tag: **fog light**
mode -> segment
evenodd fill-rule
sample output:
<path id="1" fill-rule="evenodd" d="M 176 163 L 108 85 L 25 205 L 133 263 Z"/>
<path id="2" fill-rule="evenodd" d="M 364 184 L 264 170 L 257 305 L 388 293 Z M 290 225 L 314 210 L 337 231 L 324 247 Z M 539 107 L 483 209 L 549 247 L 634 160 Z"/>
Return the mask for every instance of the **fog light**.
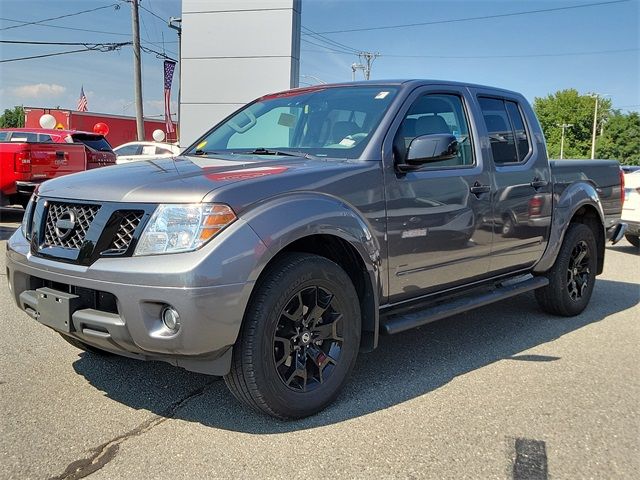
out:
<path id="1" fill-rule="evenodd" d="M 167 328 L 173 332 L 177 332 L 180 327 L 180 320 L 178 312 L 172 307 L 166 306 L 163 310 L 161 316 L 164 324 Z"/>

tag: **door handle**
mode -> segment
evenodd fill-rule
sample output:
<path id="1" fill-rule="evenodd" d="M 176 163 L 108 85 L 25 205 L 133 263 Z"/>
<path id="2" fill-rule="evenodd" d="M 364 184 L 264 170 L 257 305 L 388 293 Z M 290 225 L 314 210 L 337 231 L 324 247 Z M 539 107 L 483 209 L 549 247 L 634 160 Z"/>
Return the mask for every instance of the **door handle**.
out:
<path id="1" fill-rule="evenodd" d="M 486 185 L 480 184 L 477 180 L 470 188 L 470 192 L 479 197 L 479 196 L 484 193 L 488 193 L 491 189 L 491 185 Z"/>
<path id="2" fill-rule="evenodd" d="M 61 159 L 65 158 L 65 152 L 63 151 L 56 151 L 56 158 Z"/>
<path id="3" fill-rule="evenodd" d="M 536 177 L 530 182 L 530 186 L 537 190 L 541 188 L 545 187 L 548 185 L 548 181 L 540 180 L 540 179 Z"/>

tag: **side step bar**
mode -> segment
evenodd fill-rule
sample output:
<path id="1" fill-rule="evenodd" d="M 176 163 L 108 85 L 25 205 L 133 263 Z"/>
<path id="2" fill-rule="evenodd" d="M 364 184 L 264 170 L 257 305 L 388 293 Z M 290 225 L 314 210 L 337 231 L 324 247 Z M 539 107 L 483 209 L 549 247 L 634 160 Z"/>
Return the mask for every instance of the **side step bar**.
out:
<path id="1" fill-rule="evenodd" d="M 458 298 L 452 301 L 421 310 L 400 314 L 391 314 L 385 318 L 381 318 L 381 334 L 394 334 L 417 327 L 451 316 L 461 313 L 505 299 L 533 290 L 546 286 L 549 282 L 547 278 L 542 276 L 535 276 L 516 283 L 506 282 L 490 292 L 484 292 L 474 296 Z"/>

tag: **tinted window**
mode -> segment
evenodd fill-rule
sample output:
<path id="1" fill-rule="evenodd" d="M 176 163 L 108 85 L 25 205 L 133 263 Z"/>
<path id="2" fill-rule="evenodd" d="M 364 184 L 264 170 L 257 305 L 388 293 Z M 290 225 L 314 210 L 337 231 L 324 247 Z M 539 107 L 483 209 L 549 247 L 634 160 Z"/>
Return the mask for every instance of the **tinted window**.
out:
<path id="1" fill-rule="evenodd" d="M 169 154 L 173 155 L 173 153 L 171 150 L 164 148 L 160 147 L 156 147 L 156 154 L 162 155 Z"/>
<path id="2" fill-rule="evenodd" d="M 83 134 L 72 134 L 73 141 L 82 143 L 91 148 L 98 151 L 112 151 L 110 144 L 106 140 L 103 136 L 99 135 Z"/>
<path id="3" fill-rule="evenodd" d="M 39 142 L 44 143 L 53 141 L 51 136 L 46 134 L 40 134 L 39 137 Z"/>
<path id="4" fill-rule="evenodd" d="M 489 136 L 493 156 L 495 164 L 515 163 L 524 161 L 530 150 L 530 145 L 523 118 L 517 103 L 500 99 L 481 97 L 479 101 Z"/>
<path id="5" fill-rule="evenodd" d="M 140 150 L 140 146 L 136 145 L 126 145 L 128 146 L 123 146 L 118 148 L 114 150 L 117 156 L 123 156 L 138 155 Z"/>
<path id="6" fill-rule="evenodd" d="M 526 158 L 529 152 L 530 148 L 529 140 L 522 115 L 518 106 L 515 102 L 505 101 L 506 108 L 515 134 L 517 154 L 520 162 Z"/>
<path id="7" fill-rule="evenodd" d="M 10 132 L 0 132 L 0 142 L 5 142 L 8 140 Z"/>
<path id="8" fill-rule="evenodd" d="M 11 143 L 12 142 L 33 143 L 37 143 L 38 139 L 38 135 L 36 133 L 20 132 L 13 132 L 10 138 Z"/>
<path id="9" fill-rule="evenodd" d="M 411 106 L 399 128 L 394 141 L 395 154 L 403 159 L 412 140 L 419 136 L 433 134 L 452 134 L 457 138 L 459 145 L 459 151 L 457 157 L 453 159 L 429 163 L 425 168 L 433 167 L 468 166 L 474 163 L 468 124 L 462 101 L 459 96 L 450 94 L 428 94 L 417 99 Z"/>

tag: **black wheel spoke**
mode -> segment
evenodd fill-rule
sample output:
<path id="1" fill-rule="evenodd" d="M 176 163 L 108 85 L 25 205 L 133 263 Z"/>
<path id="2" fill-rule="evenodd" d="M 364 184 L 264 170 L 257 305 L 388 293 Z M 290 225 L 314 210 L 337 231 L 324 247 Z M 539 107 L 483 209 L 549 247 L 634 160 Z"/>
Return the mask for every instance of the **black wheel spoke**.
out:
<path id="1" fill-rule="evenodd" d="M 338 336 L 337 329 L 338 322 L 342 320 L 342 315 L 338 315 L 336 318 L 331 320 L 326 323 L 320 325 L 316 325 L 313 331 L 315 338 L 321 340 L 328 340 L 330 339 L 338 341 L 342 341 L 342 337 Z"/>
<path id="2" fill-rule="evenodd" d="M 282 354 L 280 358 L 276 358 L 276 368 L 280 367 L 283 364 L 291 357 L 291 340 L 287 338 L 279 337 L 275 337 L 276 349 L 278 345 L 282 345 Z"/>
<path id="3" fill-rule="evenodd" d="M 342 349 L 343 338 L 340 336 L 338 326 L 344 317 L 334 304 L 335 295 L 321 286 L 310 286 L 302 289 L 293 295 L 282 311 L 273 339 L 275 368 L 280 378 L 287 387 L 297 391 L 308 391 L 324 383 L 333 372 L 333 368 L 326 369 L 330 365 L 337 366 Z"/>
<path id="4" fill-rule="evenodd" d="M 588 287 L 590 270 L 589 265 L 590 258 L 588 246 L 585 241 L 581 241 L 576 244 L 571 253 L 568 265 L 567 276 L 567 290 L 571 299 L 576 301 L 583 297 Z"/>

